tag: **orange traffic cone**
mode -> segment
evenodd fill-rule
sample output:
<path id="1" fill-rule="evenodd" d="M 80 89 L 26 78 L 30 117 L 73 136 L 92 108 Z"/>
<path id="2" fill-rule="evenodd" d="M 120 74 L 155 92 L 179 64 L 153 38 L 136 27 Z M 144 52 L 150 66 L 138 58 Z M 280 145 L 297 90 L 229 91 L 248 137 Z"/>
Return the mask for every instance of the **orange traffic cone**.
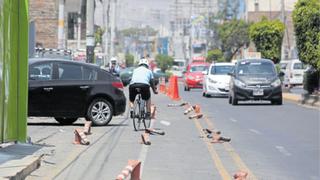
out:
<path id="1" fill-rule="evenodd" d="M 140 176 L 141 162 L 137 160 L 130 160 L 129 159 L 128 164 L 121 172 L 117 177 L 116 180 L 122 180 L 126 179 L 130 174 L 131 176 L 131 180 L 140 180 Z"/>
<path id="2" fill-rule="evenodd" d="M 171 96 L 170 96 L 172 100 L 180 100 L 179 93 L 178 84 L 178 80 L 177 76 L 173 76 L 172 79 L 172 92 Z"/>
<path id="3" fill-rule="evenodd" d="M 167 93 L 166 91 L 168 97 L 171 97 L 172 93 L 173 81 L 172 75 L 169 79 L 169 85 L 167 89 Z"/>
<path id="4" fill-rule="evenodd" d="M 84 134 L 86 135 L 90 135 L 91 133 L 91 131 L 92 121 L 86 121 L 84 127 Z"/>

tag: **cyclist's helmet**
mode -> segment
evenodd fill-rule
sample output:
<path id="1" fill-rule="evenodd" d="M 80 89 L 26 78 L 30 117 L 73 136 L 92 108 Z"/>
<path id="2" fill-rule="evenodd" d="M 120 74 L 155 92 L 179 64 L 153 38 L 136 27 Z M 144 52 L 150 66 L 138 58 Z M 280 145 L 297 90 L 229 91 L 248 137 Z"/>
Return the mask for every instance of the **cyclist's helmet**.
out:
<path id="1" fill-rule="evenodd" d="M 147 59 L 143 58 L 144 59 L 140 59 L 139 64 L 139 66 L 144 65 L 148 68 L 149 68 L 149 64 Z"/>

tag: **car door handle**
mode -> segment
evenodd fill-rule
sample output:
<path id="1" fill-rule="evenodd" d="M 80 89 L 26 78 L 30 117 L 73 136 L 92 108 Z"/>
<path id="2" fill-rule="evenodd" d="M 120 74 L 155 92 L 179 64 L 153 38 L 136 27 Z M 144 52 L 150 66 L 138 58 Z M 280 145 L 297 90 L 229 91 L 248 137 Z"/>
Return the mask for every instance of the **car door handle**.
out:
<path id="1" fill-rule="evenodd" d="M 80 88 L 84 90 L 89 88 L 89 86 L 80 86 Z"/>
<path id="2" fill-rule="evenodd" d="M 49 92 L 53 90 L 53 88 L 51 87 L 47 88 L 43 88 L 44 91 Z"/>

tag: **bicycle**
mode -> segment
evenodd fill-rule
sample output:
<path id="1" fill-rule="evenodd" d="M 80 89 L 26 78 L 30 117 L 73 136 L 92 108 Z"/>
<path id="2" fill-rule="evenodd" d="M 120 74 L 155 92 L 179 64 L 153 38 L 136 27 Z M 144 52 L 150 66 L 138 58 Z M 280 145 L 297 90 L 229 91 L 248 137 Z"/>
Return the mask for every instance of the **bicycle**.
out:
<path id="1" fill-rule="evenodd" d="M 150 127 L 151 121 L 150 119 L 146 119 L 147 112 L 147 108 L 145 100 L 142 99 L 140 91 L 142 90 L 140 88 L 136 88 L 136 89 L 138 93 L 134 102 L 133 113 L 133 123 L 135 131 L 143 130 L 141 128 L 141 123 L 143 123 L 144 127 L 144 129 L 146 129 Z"/>

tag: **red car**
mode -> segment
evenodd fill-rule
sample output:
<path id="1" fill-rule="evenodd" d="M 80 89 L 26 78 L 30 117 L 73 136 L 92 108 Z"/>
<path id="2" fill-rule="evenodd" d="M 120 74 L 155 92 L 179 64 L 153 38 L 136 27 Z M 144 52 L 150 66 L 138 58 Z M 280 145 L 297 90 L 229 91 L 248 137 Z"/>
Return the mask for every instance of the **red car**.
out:
<path id="1" fill-rule="evenodd" d="M 184 90 L 186 91 L 190 91 L 191 88 L 202 88 L 204 72 L 206 72 L 209 66 L 209 64 L 205 62 L 193 62 L 187 66 L 186 72 L 184 75 Z"/>

